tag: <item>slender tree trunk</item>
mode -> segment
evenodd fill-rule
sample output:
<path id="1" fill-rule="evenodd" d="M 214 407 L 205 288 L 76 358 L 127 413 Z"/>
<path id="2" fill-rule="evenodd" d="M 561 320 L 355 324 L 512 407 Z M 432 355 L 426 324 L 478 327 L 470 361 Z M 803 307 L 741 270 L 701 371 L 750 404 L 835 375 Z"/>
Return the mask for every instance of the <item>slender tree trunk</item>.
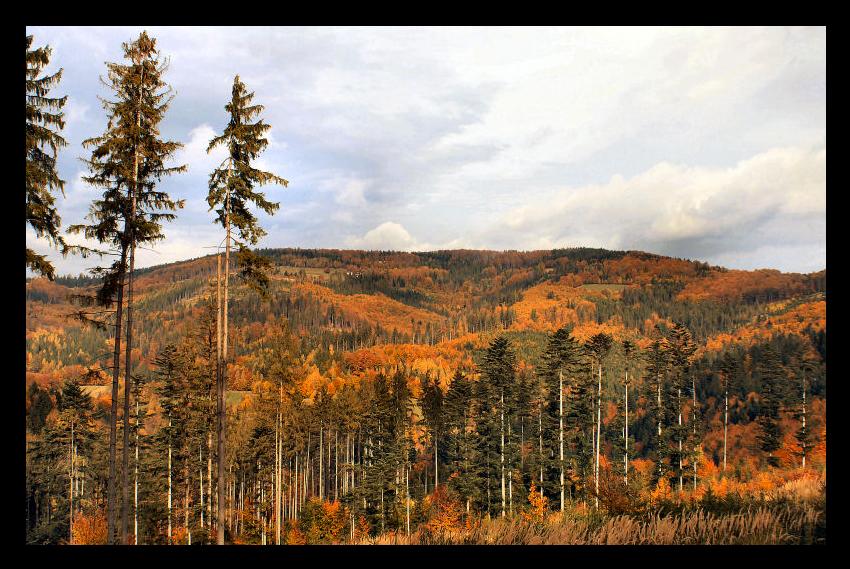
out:
<path id="1" fill-rule="evenodd" d="M 683 468 L 682 445 L 682 432 L 681 428 L 682 424 L 681 401 L 681 390 L 680 386 L 677 390 L 678 423 L 679 427 L 678 439 L 679 459 L 679 492 L 681 493 L 683 489 Z"/>
<path id="2" fill-rule="evenodd" d="M 130 400 L 132 332 L 133 288 L 135 241 L 135 232 L 134 227 L 138 194 L 139 136 L 138 133 L 134 149 L 133 184 L 131 190 L 130 224 L 125 226 L 125 233 L 128 238 L 129 248 L 129 271 L 127 275 L 127 316 L 125 358 L 124 413 L 124 424 L 122 458 L 122 499 L 120 536 L 122 544 L 128 544 L 129 522 L 129 425 Z M 136 130 L 140 132 L 141 124 L 142 89 L 144 78 L 144 67 L 142 67 L 139 88 L 139 106 L 136 112 Z"/>
<path id="3" fill-rule="evenodd" d="M 127 315 L 125 353 L 124 414 L 123 421 L 124 425 L 123 434 L 122 461 L 122 490 L 121 523 L 120 532 L 122 544 L 128 544 L 129 522 L 129 426 L 130 404 L 130 386 L 132 379 L 131 356 L 132 342 L 133 281 L 135 244 L 131 243 L 129 257 L 129 270 L 127 276 Z M 136 198 L 134 192 L 132 200 L 132 211 L 135 211 Z"/>
<path id="4" fill-rule="evenodd" d="M 563 512 L 565 508 L 565 488 L 564 465 L 564 443 L 563 408 L 563 373 L 559 369 L 559 456 L 560 478 L 560 511 Z"/>
<path id="5" fill-rule="evenodd" d="M 223 338 L 222 357 L 220 361 L 218 379 L 218 446 L 217 459 L 218 471 L 217 494 L 217 545 L 223 545 L 225 538 L 225 509 L 224 505 L 225 453 L 226 414 L 225 403 L 225 387 L 227 371 L 228 351 L 228 313 L 230 258 L 231 238 L 229 203 L 229 195 L 228 193 L 226 208 L 226 235 L 223 318 Z"/>
<path id="6" fill-rule="evenodd" d="M 728 382 L 725 387 L 724 400 L 724 435 L 723 458 L 723 472 L 726 473 L 727 463 L 727 440 L 728 418 Z"/>
<path id="7" fill-rule="evenodd" d="M 113 355 L 113 378 L 111 395 L 109 443 L 109 472 L 107 492 L 107 509 L 108 543 L 113 545 L 117 544 L 116 526 L 117 492 L 116 482 L 117 468 L 117 422 L 118 408 L 120 363 L 123 315 L 123 292 L 127 251 L 126 245 L 122 243 L 118 280 L 115 333 Z"/>
<path id="8" fill-rule="evenodd" d="M 172 544 L 172 448 L 170 439 L 171 435 L 170 433 L 172 424 L 170 417 L 169 420 L 169 434 L 168 457 L 168 495 L 167 499 L 168 511 L 168 541 L 169 545 Z"/>
<path id="9" fill-rule="evenodd" d="M 807 445 L 806 432 L 806 392 L 805 373 L 804 371 L 802 386 L 802 432 L 803 438 L 802 449 L 802 469 L 805 470 L 806 464 Z"/>
<path id="10" fill-rule="evenodd" d="M 692 376 L 692 394 L 693 398 L 692 419 L 692 429 L 694 444 L 693 473 L 694 492 L 696 491 L 697 485 L 697 474 L 698 442 L 696 438 L 696 399 L 695 376 Z"/>
<path id="11" fill-rule="evenodd" d="M 624 446 L 624 460 L 625 464 L 624 475 L 625 484 L 628 485 L 628 443 L 629 439 L 628 430 L 629 425 L 628 414 L 629 409 L 628 402 L 628 374 L 626 371 L 625 392 L 625 423 Z"/>
<path id="12" fill-rule="evenodd" d="M 69 543 L 73 545 L 73 533 L 74 511 L 73 507 L 74 487 L 74 422 L 72 418 L 71 423 L 71 435 L 69 449 Z"/>
<path id="13" fill-rule="evenodd" d="M 500 430 L 501 436 L 500 461 L 501 465 L 501 516 L 505 518 L 506 512 L 506 491 L 505 468 L 505 447 L 504 424 L 504 389 L 502 389 L 500 410 L 501 422 Z"/>
<path id="14" fill-rule="evenodd" d="M 139 433 L 140 429 L 139 418 L 139 399 L 138 394 L 135 400 L 136 412 L 135 452 L 134 469 L 134 523 L 133 544 L 138 546 L 138 497 L 139 475 Z"/>
<path id="15" fill-rule="evenodd" d="M 602 368 L 601 361 L 599 365 L 598 376 L 597 416 L 596 447 L 595 478 L 595 491 L 596 489 L 595 504 L 596 508 L 598 508 L 599 478 L 601 439 L 601 390 Z"/>
<path id="16" fill-rule="evenodd" d="M 542 500 L 543 494 L 543 458 L 542 435 L 542 401 L 538 407 L 539 431 L 539 487 L 541 498 Z"/>

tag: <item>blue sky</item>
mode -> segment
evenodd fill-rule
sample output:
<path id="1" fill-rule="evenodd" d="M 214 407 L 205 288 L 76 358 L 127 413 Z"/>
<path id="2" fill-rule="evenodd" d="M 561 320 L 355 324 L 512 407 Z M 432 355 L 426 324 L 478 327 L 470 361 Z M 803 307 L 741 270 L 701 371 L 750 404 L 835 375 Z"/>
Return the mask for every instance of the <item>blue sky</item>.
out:
<path id="1" fill-rule="evenodd" d="M 165 77 L 176 96 L 161 126 L 163 136 L 186 144 L 177 159 L 190 170 L 163 182 L 161 187 L 188 205 L 166 229 L 167 240 L 137 254 L 137 267 L 202 256 L 222 238 L 205 203 L 207 175 L 222 159 L 205 151 L 210 138 L 223 130 L 233 77 L 238 73 L 265 109 L 262 117 L 272 125 L 271 144 L 257 165 L 290 180 L 289 188 L 267 187 L 267 196 L 282 203 L 276 216 L 258 216 L 268 233 L 260 246 L 425 250 L 458 248 L 531 249 L 578 246 L 635 249 L 707 261 L 733 268 L 771 268 L 799 272 L 821 270 L 826 264 L 825 28 L 192 28 L 140 27 L 27 27 L 36 45 L 54 48 L 49 70 L 65 69 L 56 95 L 67 94 L 65 137 L 70 144 L 59 155 L 59 173 L 66 181 L 66 197 L 57 199 L 64 227 L 81 221 L 97 192 L 83 183 L 82 140 L 103 132 L 106 118 L 98 98 L 111 95 L 100 82 L 107 61 L 121 61 L 121 45 L 146 29 L 171 63 Z M 59 274 L 77 274 L 96 263 L 52 253 Z M 27 228 L 27 242 L 40 253 L 52 251 Z"/>

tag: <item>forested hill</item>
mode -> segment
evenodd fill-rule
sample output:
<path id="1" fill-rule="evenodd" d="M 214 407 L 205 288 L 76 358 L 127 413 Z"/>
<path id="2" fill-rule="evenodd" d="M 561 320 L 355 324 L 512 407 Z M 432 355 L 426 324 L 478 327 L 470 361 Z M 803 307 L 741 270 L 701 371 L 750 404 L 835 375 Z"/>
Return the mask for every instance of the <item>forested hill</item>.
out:
<path id="1" fill-rule="evenodd" d="M 359 542 L 390 531 L 394 537 L 421 528 L 475 528 L 481 519 L 521 513 L 542 519 L 545 510 L 601 508 L 609 514 L 670 510 L 686 504 L 722 513 L 765 504 L 786 492 L 818 494 L 826 463 L 826 273 L 790 274 L 771 270 L 741 271 L 639 252 L 575 249 L 527 252 L 447 251 L 420 253 L 272 249 L 259 251 L 275 264 L 266 298 L 235 280 L 230 289 L 230 358 L 226 367 L 227 435 L 228 543 L 269 543 L 274 519 L 284 519 L 284 543 Z M 139 543 L 210 542 L 211 509 L 216 335 L 216 258 L 208 257 L 139 270 L 134 301 L 132 443 L 139 451 Z M 86 418 L 83 472 L 85 517 L 77 518 L 75 529 L 100 522 L 98 538 L 75 537 L 75 542 L 104 542 L 112 345 L 109 332 L 74 321 L 72 297 L 97 289 L 92 279 L 67 277 L 26 283 L 27 341 L 28 540 L 53 544 L 67 537 L 68 517 L 57 516 L 68 478 L 57 485 L 55 472 L 67 462 L 66 436 L 70 409 Z M 176 484 L 178 516 L 172 511 L 171 484 Z"/>
<path id="2" fill-rule="evenodd" d="M 521 339 L 528 352 L 520 354 L 532 360 L 546 333 L 570 324 L 580 340 L 601 331 L 646 342 L 658 325 L 664 328 L 678 321 L 686 326 L 705 352 L 715 352 L 727 345 L 745 346 L 781 334 L 795 334 L 822 349 L 825 324 L 825 271 L 809 274 L 730 270 L 704 263 L 630 251 L 579 248 L 529 252 L 460 250 L 413 253 L 317 249 L 266 249 L 259 252 L 274 261 L 275 269 L 267 300 L 252 291 L 236 287 L 230 314 L 237 355 L 249 355 L 253 345 L 284 317 L 308 349 L 324 353 L 332 346 L 337 354 L 318 361 L 338 360 L 343 353 L 385 344 L 456 346 L 458 337 L 471 339 L 504 331 Z M 107 332 L 87 327 L 65 316 L 78 309 L 69 303 L 72 296 L 95 288 L 96 280 L 84 276 L 29 280 L 27 287 L 27 378 L 44 384 L 107 362 L 110 342 Z M 207 257 L 137 270 L 137 355 L 143 371 L 163 345 L 175 343 L 195 327 L 206 304 L 214 301 L 215 257 Z M 250 389 L 247 371 L 233 376 L 234 388 Z"/>

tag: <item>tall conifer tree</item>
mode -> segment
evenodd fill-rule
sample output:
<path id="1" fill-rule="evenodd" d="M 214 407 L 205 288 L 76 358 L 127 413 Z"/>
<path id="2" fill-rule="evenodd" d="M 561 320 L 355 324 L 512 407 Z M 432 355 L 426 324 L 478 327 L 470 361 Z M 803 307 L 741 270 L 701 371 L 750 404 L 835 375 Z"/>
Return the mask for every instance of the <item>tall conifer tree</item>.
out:
<path id="1" fill-rule="evenodd" d="M 210 174 L 207 202 L 217 213 L 216 221 L 225 228 L 224 303 L 221 316 L 223 335 L 220 351 L 217 378 L 218 427 L 217 431 L 218 465 L 217 544 L 224 544 L 225 502 L 224 487 L 225 474 L 224 457 L 225 419 L 225 376 L 228 353 L 228 311 L 231 244 L 236 243 L 240 274 L 249 286 L 265 292 L 269 281 L 266 272 L 271 262 L 249 250 L 249 245 L 255 245 L 265 233 L 248 207 L 251 203 L 269 215 L 277 211 L 280 204 L 268 201 L 263 193 L 256 191 L 254 187 L 272 183 L 287 187 L 288 181 L 274 174 L 254 168 L 251 164 L 268 146 L 268 140 L 263 136 L 272 127 L 261 120 L 250 122 L 263 111 L 263 106 L 251 104 L 254 94 L 248 91 L 237 75 L 234 80 L 231 101 L 224 106 L 231 119 L 222 134 L 213 138 L 209 143 L 208 152 L 219 146 L 228 148 L 228 156 L 221 165 Z M 232 228 L 236 229 L 239 238 L 232 238 Z"/>
<path id="2" fill-rule="evenodd" d="M 110 542 L 115 539 L 117 504 L 115 473 L 117 410 L 125 278 L 129 272 L 125 358 L 124 428 L 121 525 L 120 532 L 122 542 L 126 543 L 129 531 L 129 391 L 132 385 L 130 363 L 132 343 L 132 280 L 135 247 L 139 244 L 150 243 L 163 239 L 162 222 L 174 219 L 173 211 L 183 206 L 183 202 L 173 200 L 167 193 L 156 189 L 158 182 L 165 176 L 184 171 L 186 166 L 166 166 L 182 145 L 173 141 L 165 141 L 160 138 L 159 125 L 172 99 L 169 89 L 162 79 L 168 63 L 160 61 L 155 40 L 143 32 L 135 41 L 123 44 L 124 55 L 130 64 L 107 63 L 107 80 L 102 81 L 114 92 L 115 100 L 102 100 L 109 120 L 103 135 L 83 141 L 84 148 L 92 148 L 91 158 L 85 161 L 91 174 L 83 179 L 92 186 L 104 189 L 102 199 L 93 201 L 88 217 L 91 225 L 75 225 L 68 229 L 108 246 L 119 257 L 110 268 L 96 268 L 93 273 L 103 276 L 103 283 L 97 294 L 97 303 L 106 306 L 116 303 L 113 368 L 112 410 L 110 416 L 110 483 L 108 517 Z"/>

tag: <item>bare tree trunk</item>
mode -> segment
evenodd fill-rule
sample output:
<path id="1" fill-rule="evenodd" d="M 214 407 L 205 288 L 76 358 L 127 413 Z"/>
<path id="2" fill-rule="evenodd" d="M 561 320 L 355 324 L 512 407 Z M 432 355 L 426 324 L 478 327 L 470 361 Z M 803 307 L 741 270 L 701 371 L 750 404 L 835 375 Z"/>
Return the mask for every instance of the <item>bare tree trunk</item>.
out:
<path id="1" fill-rule="evenodd" d="M 134 537 L 133 544 L 138 546 L 138 498 L 139 476 L 139 433 L 140 429 L 139 418 L 139 400 L 138 394 L 135 401 L 136 411 L 136 421 L 135 444 L 134 478 Z"/>
<path id="2" fill-rule="evenodd" d="M 806 465 L 806 455 L 807 453 L 806 442 L 806 394 L 805 371 L 804 370 L 802 386 L 802 432 L 803 436 L 802 453 L 802 469 L 805 469 Z M 724 466 L 725 464 L 725 454 L 724 456 Z"/>
<path id="3" fill-rule="evenodd" d="M 728 417 L 728 378 L 725 386 L 724 401 L 724 436 L 723 459 L 723 472 L 726 473 L 727 463 L 727 439 Z"/>
<path id="4" fill-rule="evenodd" d="M 543 497 L 543 459 L 542 436 L 542 402 L 538 407 L 539 431 L 539 487 L 541 498 Z"/>
<path id="5" fill-rule="evenodd" d="M 169 545 L 172 544 L 172 448 L 170 439 L 171 435 L 169 432 L 168 459 L 168 495 L 167 499 L 168 511 L 168 541 Z M 169 418 L 169 430 L 170 431 L 172 425 L 171 418 Z"/>
<path id="6" fill-rule="evenodd" d="M 629 426 L 628 413 L 629 409 L 628 402 L 628 373 L 626 370 L 625 395 L 625 421 L 624 450 L 625 471 L 625 482 L 628 486 L 628 445 L 629 437 L 628 430 Z"/>
<path id="7" fill-rule="evenodd" d="M 563 376 L 562 371 L 559 370 L 559 454 L 560 476 L 560 511 L 563 512 L 565 508 L 565 489 L 564 466 L 564 441 L 563 418 Z"/>
<path id="8" fill-rule="evenodd" d="M 682 448 L 682 433 L 681 428 L 682 424 L 681 401 L 681 390 L 680 386 L 677 390 L 678 423 L 679 427 L 678 439 L 679 459 L 679 492 L 681 493 L 683 489 L 683 471 Z"/>
<path id="9" fill-rule="evenodd" d="M 692 417 L 694 441 L 693 475 L 694 491 L 696 491 L 697 485 L 697 447 L 698 443 L 696 437 L 696 399 L 695 376 L 692 376 L 692 390 L 693 400 Z"/>
<path id="10" fill-rule="evenodd" d="M 109 443 L 109 472 L 107 492 L 107 509 L 108 543 L 112 545 L 117 544 L 116 523 L 117 490 L 116 486 L 117 464 L 117 423 L 119 391 L 119 383 L 123 309 L 123 292 L 127 251 L 126 245 L 122 244 L 118 280 L 115 333 L 113 357 L 113 378 L 111 395 Z"/>
<path id="11" fill-rule="evenodd" d="M 595 475 L 595 491 L 596 489 L 595 504 L 596 508 L 598 508 L 599 476 L 599 469 L 601 441 L 601 390 L 602 368 L 601 361 L 599 362 L 598 379 L 597 414 L 596 450 Z"/>
<path id="12" fill-rule="evenodd" d="M 129 520 L 129 433 L 130 387 L 132 375 L 131 361 L 132 339 L 133 280 L 135 245 L 131 243 L 129 258 L 129 271 L 127 275 L 127 316 L 125 354 L 124 413 L 123 421 L 124 425 L 123 434 L 122 461 L 122 490 L 120 540 L 122 544 L 128 544 Z M 135 212 L 136 202 L 136 197 L 134 192 L 132 199 L 132 211 Z"/>
<path id="13" fill-rule="evenodd" d="M 502 389 L 500 410 L 501 422 L 500 430 L 501 434 L 500 462 L 501 464 L 501 516 L 505 518 L 506 512 L 506 491 L 505 468 L 504 462 L 505 460 L 504 452 L 505 448 L 504 425 L 504 389 Z"/>
<path id="14" fill-rule="evenodd" d="M 73 530 L 74 512 L 73 508 L 74 486 L 74 423 L 72 418 L 71 423 L 71 435 L 69 449 L 69 543 L 73 545 Z"/>
<path id="15" fill-rule="evenodd" d="M 217 462 L 218 470 L 217 493 L 217 545 L 223 545 L 225 538 L 225 509 L 224 504 L 225 456 L 226 411 L 225 406 L 225 387 L 227 371 L 228 351 L 228 313 L 231 231 L 230 225 L 229 198 L 229 193 L 226 199 L 226 236 L 225 259 L 224 295 L 223 318 L 223 337 L 222 356 L 219 365 L 217 392 L 218 398 L 218 437 Z"/>

